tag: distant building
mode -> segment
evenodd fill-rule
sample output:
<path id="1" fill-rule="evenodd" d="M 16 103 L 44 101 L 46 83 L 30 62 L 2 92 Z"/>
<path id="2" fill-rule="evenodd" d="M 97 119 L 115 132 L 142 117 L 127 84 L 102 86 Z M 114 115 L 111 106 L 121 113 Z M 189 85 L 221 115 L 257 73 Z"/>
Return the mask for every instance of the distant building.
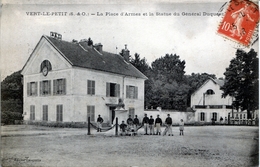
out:
<path id="1" fill-rule="evenodd" d="M 232 109 L 232 104 L 233 98 L 230 96 L 225 97 L 227 98 L 223 98 L 222 95 L 223 91 L 219 89 L 221 88 L 220 87 L 224 85 L 224 80 L 209 78 L 205 83 L 194 92 L 191 96 L 191 108 L 196 111 L 195 112 L 195 122 L 203 123 L 208 122 L 223 122 L 227 121 L 228 117 L 228 114 L 231 113 Z"/>
<path id="2" fill-rule="evenodd" d="M 144 110 L 144 81 L 148 78 L 129 63 L 129 51 L 126 46 L 123 52 L 123 56 L 103 51 L 102 44 L 91 45 L 88 40 L 82 40 L 78 43 L 75 39 L 71 42 L 64 41 L 60 34 L 51 32 L 50 36 L 43 35 L 24 66 L 22 71 L 24 86 L 24 109 L 23 113 L 25 121 L 72 122 L 86 122 L 88 117 L 95 122 L 99 114 L 103 117 L 104 121 L 111 124 L 117 116 L 122 120 L 127 119 L 129 114 L 133 117 L 136 115 L 143 116 Z M 124 110 L 117 111 L 117 107 L 124 107 Z"/>

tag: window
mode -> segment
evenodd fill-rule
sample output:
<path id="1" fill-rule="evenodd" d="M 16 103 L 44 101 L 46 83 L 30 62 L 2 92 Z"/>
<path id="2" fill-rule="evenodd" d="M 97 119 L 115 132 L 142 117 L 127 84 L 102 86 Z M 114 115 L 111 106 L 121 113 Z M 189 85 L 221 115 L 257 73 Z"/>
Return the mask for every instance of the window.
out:
<path id="1" fill-rule="evenodd" d="M 51 93 L 51 81 L 49 80 L 45 80 L 47 81 L 41 81 L 40 84 L 40 94 L 43 95 L 50 95 Z"/>
<path id="2" fill-rule="evenodd" d="M 134 119 L 135 113 L 135 109 L 133 108 L 129 108 L 129 115 L 131 115 L 131 118 Z"/>
<path id="3" fill-rule="evenodd" d="M 240 119 L 242 119 L 242 114 L 240 114 Z"/>
<path id="4" fill-rule="evenodd" d="M 66 94 L 66 79 L 62 78 L 64 79 L 58 79 L 53 81 L 53 94 L 56 95 L 62 95 Z"/>
<path id="5" fill-rule="evenodd" d="M 126 88 L 126 98 L 135 99 L 139 98 L 138 97 L 138 87 L 127 85 Z"/>
<path id="6" fill-rule="evenodd" d="M 212 90 L 212 89 L 208 89 L 206 92 L 207 95 L 212 95 L 216 93 Z"/>
<path id="7" fill-rule="evenodd" d="M 48 121 L 48 105 L 43 105 L 43 121 Z"/>
<path id="8" fill-rule="evenodd" d="M 212 115 L 213 120 L 216 121 L 217 121 L 217 113 L 215 111 Z"/>
<path id="9" fill-rule="evenodd" d="M 87 90 L 87 94 L 91 95 L 95 95 L 95 81 L 91 80 L 88 80 L 87 84 L 88 88 Z"/>
<path id="10" fill-rule="evenodd" d="M 56 121 L 58 122 L 62 122 L 63 120 L 63 105 L 57 105 L 56 116 Z"/>
<path id="11" fill-rule="evenodd" d="M 27 83 L 27 95 L 30 96 L 37 96 L 37 82 L 31 82 Z"/>
<path id="12" fill-rule="evenodd" d="M 41 63 L 40 72 L 42 72 L 43 68 L 46 67 L 47 67 L 48 71 L 51 71 L 52 69 L 51 63 L 47 60 L 45 60 Z"/>
<path id="13" fill-rule="evenodd" d="M 30 105 L 30 120 L 35 120 L 35 106 L 34 105 Z"/>
<path id="14" fill-rule="evenodd" d="M 106 96 L 109 97 L 120 97 L 120 84 L 112 83 L 108 83 L 107 81 L 106 86 Z"/>
<path id="15" fill-rule="evenodd" d="M 90 117 L 90 121 L 93 122 L 95 121 L 95 106 L 87 106 L 87 118 Z"/>
<path id="16" fill-rule="evenodd" d="M 205 114 L 206 113 L 202 112 L 200 114 L 200 121 L 205 121 Z"/>

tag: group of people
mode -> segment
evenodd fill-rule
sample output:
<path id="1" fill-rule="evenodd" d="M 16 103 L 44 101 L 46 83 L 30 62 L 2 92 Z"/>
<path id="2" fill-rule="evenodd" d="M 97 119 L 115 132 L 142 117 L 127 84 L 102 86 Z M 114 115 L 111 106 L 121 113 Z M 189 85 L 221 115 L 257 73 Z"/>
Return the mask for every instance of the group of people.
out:
<path id="1" fill-rule="evenodd" d="M 170 114 L 168 114 L 164 124 L 166 127 L 164 131 L 162 132 L 161 128 L 163 124 L 162 120 L 160 117 L 160 115 L 157 115 L 157 117 L 154 121 L 153 115 L 152 117 L 151 115 L 149 119 L 146 113 L 142 121 L 142 125 L 144 126 L 144 135 L 160 135 L 162 134 L 163 136 L 168 134 L 168 136 L 173 136 L 172 129 L 172 119 L 170 116 Z M 126 125 L 124 121 L 120 124 L 121 135 L 128 134 L 127 132 L 130 132 L 129 136 L 130 135 L 134 134 L 135 136 L 137 133 L 137 127 L 140 126 L 139 120 L 136 114 L 134 119 L 133 121 L 130 114 L 129 117 L 127 120 L 127 124 Z M 184 123 L 182 118 L 181 121 L 179 125 L 180 135 L 184 135 L 183 130 L 184 132 Z"/>
<path id="2" fill-rule="evenodd" d="M 160 135 L 162 134 L 163 136 L 168 134 L 168 136 L 173 136 L 172 129 L 172 119 L 170 116 L 170 114 L 167 114 L 167 118 L 165 120 L 165 124 L 164 124 L 166 127 L 164 131 L 162 133 L 161 128 L 163 124 L 162 120 L 158 114 L 157 117 L 154 121 L 153 115 L 152 117 L 151 115 L 149 119 L 147 115 L 148 114 L 145 114 L 141 124 L 140 123 L 137 115 L 136 114 L 134 119 L 131 118 L 131 115 L 129 115 L 129 117 L 126 122 L 126 124 L 124 120 L 119 126 L 120 128 L 120 134 L 123 135 L 135 135 L 137 134 L 138 126 L 140 127 L 142 124 L 144 127 L 144 135 Z M 98 114 L 97 123 L 97 127 L 98 127 L 97 131 L 100 132 L 102 127 L 103 119 Z M 180 135 L 184 135 L 183 130 L 184 132 L 184 123 L 182 118 L 181 121 L 179 124 Z"/>

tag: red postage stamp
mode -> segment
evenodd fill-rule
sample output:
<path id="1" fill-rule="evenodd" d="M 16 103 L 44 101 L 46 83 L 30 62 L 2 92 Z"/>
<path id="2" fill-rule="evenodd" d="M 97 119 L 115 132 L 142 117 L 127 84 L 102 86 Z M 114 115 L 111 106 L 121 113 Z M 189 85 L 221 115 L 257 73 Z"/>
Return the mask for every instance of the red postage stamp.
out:
<path id="1" fill-rule="evenodd" d="M 217 32 L 221 35 L 239 43 L 240 44 L 247 46 L 250 44 L 251 39 L 258 24 L 259 18 L 259 10 L 258 5 L 250 1 L 246 0 L 231 0 L 228 7 L 226 12 L 220 25 L 218 28 Z"/>

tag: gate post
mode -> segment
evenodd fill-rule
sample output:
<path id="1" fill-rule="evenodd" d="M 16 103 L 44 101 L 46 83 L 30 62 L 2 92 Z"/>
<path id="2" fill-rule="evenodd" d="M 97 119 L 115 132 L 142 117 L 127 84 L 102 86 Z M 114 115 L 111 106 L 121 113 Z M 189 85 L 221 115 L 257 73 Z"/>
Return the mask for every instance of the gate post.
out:
<path id="1" fill-rule="evenodd" d="M 118 136 L 118 118 L 116 116 L 116 123 L 115 127 L 116 125 L 115 130 L 115 135 Z"/>
<path id="2" fill-rule="evenodd" d="M 87 135 L 90 135 L 90 117 L 88 117 L 88 131 Z"/>

